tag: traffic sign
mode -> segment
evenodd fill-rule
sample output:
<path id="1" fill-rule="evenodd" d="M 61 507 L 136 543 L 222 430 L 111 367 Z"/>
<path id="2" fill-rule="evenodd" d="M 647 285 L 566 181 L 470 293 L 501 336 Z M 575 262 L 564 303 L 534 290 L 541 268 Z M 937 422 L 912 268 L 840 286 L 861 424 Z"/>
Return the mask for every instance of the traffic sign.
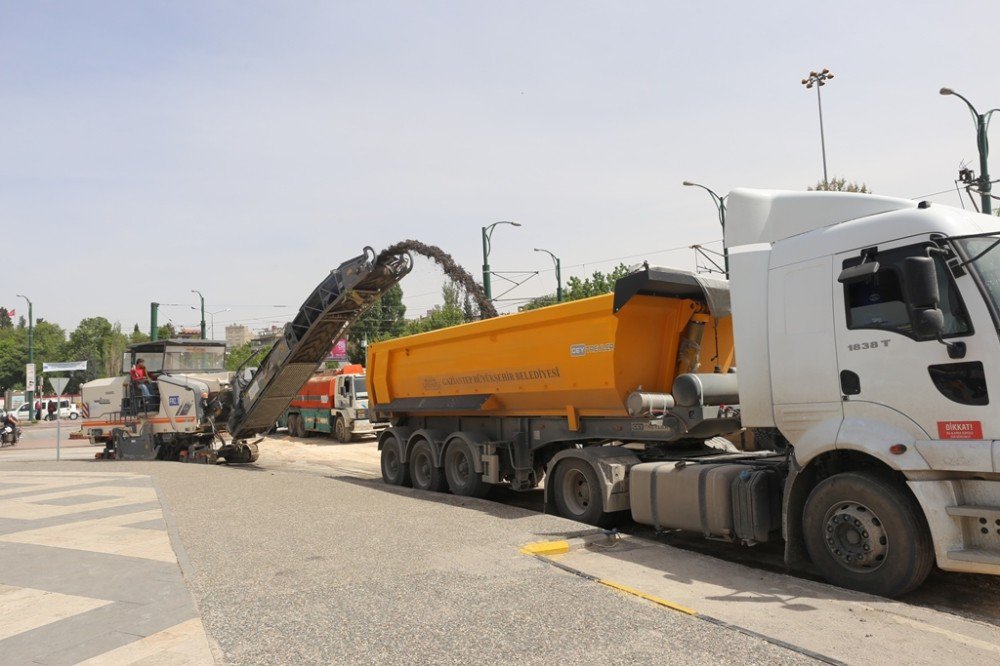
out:
<path id="1" fill-rule="evenodd" d="M 49 380 L 58 396 L 62 396 L 63 392 L 69 381 L 69 378 L 61 377 L 50 377 Z"/>

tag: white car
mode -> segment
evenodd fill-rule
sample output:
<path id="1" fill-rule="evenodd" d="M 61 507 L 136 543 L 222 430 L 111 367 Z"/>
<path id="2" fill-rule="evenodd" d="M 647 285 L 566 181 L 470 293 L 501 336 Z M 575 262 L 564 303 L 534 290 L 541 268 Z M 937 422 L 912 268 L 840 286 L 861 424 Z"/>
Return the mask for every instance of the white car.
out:
<path id="1" fill-rule="evenodd" d="M 75 404 L 67 400 L 62 400 L 59 410 L 59 419 L 78 420 L 82 415 L 79 407 Z M 30 418 L 31 406 L 27 404 L 22 404 L 14 413 L 17 419 L 22 423 L 28 422 Z M 48 406 L 48 401 L 42 403 L 41 414 L 43 420 L 49 420 Z M 53 420 L 55 415 L 53 414 Z"/>

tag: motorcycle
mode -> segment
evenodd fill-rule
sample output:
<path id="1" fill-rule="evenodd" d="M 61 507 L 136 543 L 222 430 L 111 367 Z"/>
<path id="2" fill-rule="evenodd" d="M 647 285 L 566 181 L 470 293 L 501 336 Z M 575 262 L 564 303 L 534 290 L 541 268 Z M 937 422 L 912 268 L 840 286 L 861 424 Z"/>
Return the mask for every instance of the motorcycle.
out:
<path id="1" fill-rule="evenodd" d="M 22 430 L 20 426 L 16 426 L 16 433 L 14 427 L 8 424 L 5 424 L 0 431 L 0 447 L 14 446 L 20 438 L 22 434 Z"/>

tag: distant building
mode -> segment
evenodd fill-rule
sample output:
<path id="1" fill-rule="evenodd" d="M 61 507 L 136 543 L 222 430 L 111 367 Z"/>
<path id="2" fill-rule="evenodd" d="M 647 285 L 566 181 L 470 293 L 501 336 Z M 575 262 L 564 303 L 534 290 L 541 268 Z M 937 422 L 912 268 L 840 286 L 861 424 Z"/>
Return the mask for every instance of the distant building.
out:
<path id="1" fill-rule="evenodd" d="M 226 344 L 227 348 L 233 348 L 241 346 L 251 341 L 254 336 L 248 327 L 244 325 L 227 325 L 225 330 L 226 336 Z"/>
<path id="2" fill-rule="evenodd" d="M 176 338 L 183 339 L 201 339 L 201 331 L 199 327 L 193 327 L 189 328 L 179 328 L 176 333 Z"/>
<path id="3" fill-rule="evenodd" d="M 272 345 L 284 335 L 284 327 L 273 325 L 266 329 L 259 330 L 253 337 L 251 341 L 253 348 L 258 349 L 268 345 Z"/>

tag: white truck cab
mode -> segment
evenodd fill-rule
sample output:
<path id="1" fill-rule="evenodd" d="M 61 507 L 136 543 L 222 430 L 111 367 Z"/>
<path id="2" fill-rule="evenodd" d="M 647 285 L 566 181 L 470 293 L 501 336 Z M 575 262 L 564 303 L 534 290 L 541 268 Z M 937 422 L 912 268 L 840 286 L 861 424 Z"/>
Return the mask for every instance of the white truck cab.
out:
<path id="1" fill-rule="evenodd" d="M 784 192 L 739 189 L 729 195 L 725 237 L 730 259 L 730 284 L 743 425 L 789 444 L 792 469 L 784 488 L 784 527 L 789 559 L 807 553 L 826 575 L 847 586 L 886 567 L 878 576 L 896 581 L 887 591 L 907 590 L 906 575 L 923 578 L 934 562 L 943 570 L 1000 574 L 1000 413 L 993 404 L 1000 396 L 1000 219 L 936 204 L 869 195 L 827 192 Z"/>

